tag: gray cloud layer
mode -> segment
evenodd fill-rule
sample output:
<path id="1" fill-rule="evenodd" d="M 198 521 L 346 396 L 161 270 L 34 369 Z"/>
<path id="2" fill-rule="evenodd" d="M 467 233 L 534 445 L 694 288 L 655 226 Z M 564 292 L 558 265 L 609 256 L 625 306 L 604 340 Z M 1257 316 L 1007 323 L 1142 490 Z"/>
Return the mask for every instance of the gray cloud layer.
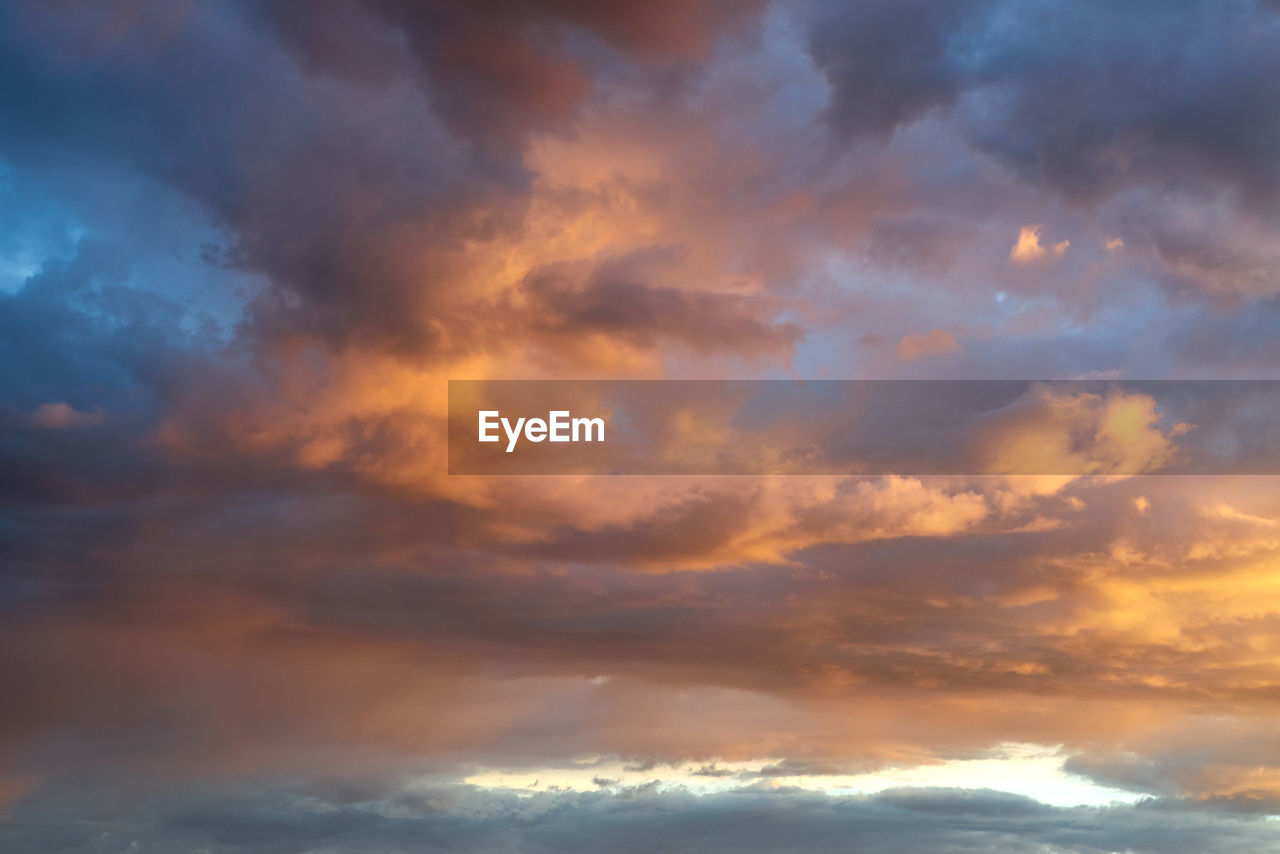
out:
<path id="1" fill-rule="evenodd" d="M 1122 851 L 1144 854 L 1262 854 L 1280 842 L 1280 828 L 1263 819 L 1173 802 L 1149 802 L 1131 807 L 1053 809 L 1022 798 L 988 791 L 900 790 L 860 799 L 748 789 L 704 797 L 643 787 L 614 794 L 541 794 L 526 796 L 436 785 L 389 792 L 361 791 L 357 788 L 260 788 L 240 792 L 196 791 L 155 798 L 142 810 L 126 795 L 75 799 L 85 820 L 55 828 L 45 824 L 40 800 L 27 805 L 9 827 L 0 827 L 0 838 L 24 850 L 197 850 L 227 854 L 234 852 L 492 852 L 665 852 L 874 851 L 889 854 L 1099 854 Z"/>

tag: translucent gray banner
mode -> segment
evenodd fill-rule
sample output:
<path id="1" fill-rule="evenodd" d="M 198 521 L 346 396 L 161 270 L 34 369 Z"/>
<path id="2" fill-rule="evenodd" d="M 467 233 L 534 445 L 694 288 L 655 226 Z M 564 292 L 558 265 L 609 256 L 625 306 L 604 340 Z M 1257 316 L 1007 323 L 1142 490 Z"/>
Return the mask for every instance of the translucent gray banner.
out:
<path id="1" fill-rule="evenodd" d="M 454 474 L 1027 474 L 1046 475 L 1217 474 L 1280 474 L 1280 380 L 1122 381 L 772 381 L 493 381 L 449 381 L 449 473 Z"/>

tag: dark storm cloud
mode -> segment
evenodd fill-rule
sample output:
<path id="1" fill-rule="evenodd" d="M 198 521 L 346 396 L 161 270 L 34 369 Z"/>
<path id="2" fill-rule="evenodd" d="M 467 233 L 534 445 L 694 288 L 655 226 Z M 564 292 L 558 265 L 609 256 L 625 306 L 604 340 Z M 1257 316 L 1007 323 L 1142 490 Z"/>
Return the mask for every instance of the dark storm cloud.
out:
<path id="1" fill-rule="evenodd" d="M 155 418 L 172 388 L 181 383 L 186 372 L 198 368 L 203 358 L 176 329 L 182 310 L 165 297 L 131 288 L 124 281 L 130 265 L 118 250 L 84 241 L 73 258 L 62 262 L 51 261 L 16 294 L 0 294 L 0 385 L 4 390 L 0 419 L 4 431 L 0 446 L 0 501 L 19 503 L 103 503 L 137 494 L 149 480 L 154 486 L 154 470 L 149 476 L 138 431 Z"/>
<path id="2" fill-rule="evenodd" d="M 494 205 L 524 184 L 519 168 L 510 164 L 477 165 L 453 146 L 429 112 L 401 89 L 371 106 L 333 86 L 322 99 L 259 34 L 247 29 L 229 7 L 191 8 L 160 36 L 146 26 L 157 9 L 143 5 L 138 20 L 118 25 L 123 34 L 101 48 L 91 43 L 96 31 L 113 23 L 103 10 L 58 15 L 48 8 L 6 9 L 4 67 L 5 154 L 21 166 L 52 171 L 61 162 L 92 162 L 107 168 L 125 166 L 177 188 L 204 205 L 229 232 L 221 263 L 267 273 L 272 285 L 254 319 L 259 328 L 315 335 L 334 344 L 381 339 L 395 349 L 422 351 L 434 343 L 423 317 L 425 294 L 420 282 L 441 276 L 429 254 L 407 250 L 428 227 L 433 240 L 446 241 L 495 226 L 503 214 L 477 214 L 478 206 Z M 81 53 L 73 62 L 60 57 L 67 51 Z M 386 123 L 398 127 L 397 134 L 382 131 Z"/>
<path id="3" fill-rule="evenodd" d="M 1119 232 L 1130 249 L 1151 249 L 1154 275 L 1174 290 L 1223 297 L 1270 295 L 1277 291 L 1274 215 L 1280 208 L 1280 173 L 1274 153 L 1280 144 L 1280 18 L 1271 6 L 1250 1 L 1170 3 L 1141 2 L 933 3 L 865 3 L 823 8 L 810 24 L 810 50 L 833 88 L 827 120 L 840 135 L 884 135 L 934 111 L 943 111 L 963 139 L 1027 183 L 1089 210 L 1120 199 L 1127 211 Z M 1215 208 L 1217 214 L 1178 223 L 1169 211 Z M 1135 204 L 1125 194 L 1150 193 Z"/>
<path id="4" fill-rule="evenodd" d="M 1075 199 L 1098 200 L 1135 183 L 1195 191 L 1223 183 L 1249 202 L 1269 207 L 1275 203 L 1279 176 L 1272 154 L 1280 138 L 1280 97 L 1271 83 L 1280 73 L 1280 25 L 1272 11 L 1249 0 L 1194 2 L 1173 7 L 1159 2 L 1040 2 L 1027 4 L 921 2 L 852 4 L 842 9 L 823 9 L 811 25 L 811 50 L 833 87 L 830 121 L 848 131 L 886 132 L 933 109 L 961 103 L 972 140 L 1031 180 L 1041 182 Z"/>
<path id="5" fill-rule="evenodd" d="M 1098 200 L 1126 186 L 1145 184 L 1175 191 L 1201 191 L 1225 185 L 1247 204 L 1273 211 L 1280 182 L 1273 151 L 1280 140 L 1280 97 L 1272 83 L 1280 72 L 1280 25 L 1272 11 L 1250 2 L 1194 2 L 1173 7 L 1160 3 L 1069 3 L 1006 7 L 992 31 L 976 47 L 971 133 L 980 146 L 1013 165 L 1022 174 L 1080 200 Z"/>
<path id="6" fill-rule="evenodd" d="M 611 793 L 517 795 L 449 785 L 418 785 L 390 792 L 379 786 L 337 798 L 334 791 L 302 785 L 289 787 L 183 790 L 148 799 L 144 810 L 130 796 L 70 791 L 59 793 L 93 821 L 59 823 L 58 801 L 48 802 L 37 795 L 13 808 L 9 825 L 0 825 L 0 839 L 29 850 L 102 851 L 195 848 L 216 853 L 321 850 L 337 852 L 482 851 L 558 852 L 743 851 L 875 851 L 890 854 L 1102 854 L 1123 851 L 1145 854 L 1260 854 L 1273 849 L 1280 837 L 1275 823 L 1227 812 L 1184 808 L 1176 801 L 1104 808 L 1052 808 L 1027 799 L 992 792 L 936 789 L 890 791 L 866 798 L 842 798 L 790 791 L 741 790 L 699 797 L 678 790 L 662 792 L 643 786 Z"/>
<path id="7" fill-rule="evenodd" d="M 980 0 L 910 0 L 906 2 L 880 2 L 820 5 L 811 26 L 810 43 L 814 59 L 831 84 L 833 92 L 828 118 L 841 132 L 885 134 L 935 108 L 951 104 L 969 83 L 964 57 L 956 55 L 962 33 L 990 5 Z"/>
<path id="8" fill-rule="evenodd" d="M 11 119 L 0 133 L 6 156 L 23 167 L 53 170 L 70 161 L 128 168 L 171 185 L 203 205 L 225 231 L 211 262 L 266 275 L 268 286 L 251 307 L 247 332 L 258 342 L 317 341 L 330 348 L 366 347 L 418 358 L 484 348 L 485 340 L 458 340 L 490 328 L 480 319 L 491 307 L 469 296 L 477 287 L 464 244 L 518 232 L 527 211 L 530 176 L 521 160 L 527 135 L 563 127 L 610 60 L 598 50 L 575 48 L 575 33 L 592 33 L 630 63 L 692 62 L 708 50 L 712 41 L 753 18 L 751 4 L 578 4 L 334 3 L 309 5 L 305 15 L 280 4 L 162 9 L 145 4 L 116 13 L 74 5 L 68 10 L 6 7 L 0 107 Z M 610 334 L 633 319 L 648 342 L 664 334 L 657 313 L 668 323 L 691 307 L 701 317 L 728 311 L 751 323 L 751 309 L 728 295 L 718 299 L 639 289 L 601 292 L 594 311 L 634 294 L 634 312 L 597 317 Z M 719 334 L 700 340 L 706 350 L 728 343 Z"/>
<path id="9" fill-rule="evenodd" d="M 714 40 L 732 32 L 754 16 L 758 2 L 726 4 L 701 0 L 595 4 L 563 0 L 522 3 L 499 0 L 464 4 L 434 0 L 411 4 L 366 0 L 331 0 L 308 6 L 306 15 L 272 2 L 254 4 L 266 20 L 301 55 L 308 66 L 370 84 L 385 83 L 393 73 L 389 67 L 397 56 L 412 60 L 436 108 L 452 128 L 484 147 L 517 145 L 527 130 L 568 119 L 577 105 L 593 91 L 600 55 L 576 36 L 590 35 L 632 60 L 655 63 L 694 60 L 707 51 Z"/>

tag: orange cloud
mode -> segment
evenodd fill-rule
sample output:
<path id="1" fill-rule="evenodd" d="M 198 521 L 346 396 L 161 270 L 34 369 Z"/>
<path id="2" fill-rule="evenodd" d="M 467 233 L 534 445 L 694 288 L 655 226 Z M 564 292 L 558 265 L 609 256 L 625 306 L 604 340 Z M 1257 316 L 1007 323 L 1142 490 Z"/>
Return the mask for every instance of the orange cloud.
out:
<path id="1" fill-rule="evenodd" d="M 1040 238 L 1043 226 L 1037 225 L 1021 226 L 1018 238 L 1011 250 L 1009 257 L 1012 261 L 1023 264 L 1039 261 L 1049 257 L 1063 257 L 1070 244 L 1069 240 L 1063 240 L 1047 248 L 1041 245 Z"/>
<path id="2" fill-rule="evenodd" d="M 61 430 L 102 424 L 106 419 L 106 414 L 99 409 L 89 412 L 79 411 L 65 402 L 43 403 L 27 419 L 32 426 L 56 430 Z"/>
<path id="3" fill-rule="evenodd" d="M 897 352 L 902 359 L 909 362 L 924 358 L 960 352 L 962 348 L 951 333 L 940 329 L 936 329 L 926 334 L 914 333 L 904 336 L 897 345 Z"/>

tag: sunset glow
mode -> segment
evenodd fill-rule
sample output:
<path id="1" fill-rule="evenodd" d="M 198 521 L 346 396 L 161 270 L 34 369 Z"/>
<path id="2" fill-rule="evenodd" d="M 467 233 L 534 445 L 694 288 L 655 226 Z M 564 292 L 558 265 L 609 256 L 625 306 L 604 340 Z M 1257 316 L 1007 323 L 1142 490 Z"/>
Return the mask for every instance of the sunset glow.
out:
<path id="1" fill-rule="evenodd" d="M 1280 466 L 1280 387 L 1221 382 L 1280 378 L 1280 5 L 1260 0 L 1145 2 L 978 0 L 535 2 L 184 0 L 0 3 L 0 851 L 399 852 L 739 851 L 1264 854 L 1280 847 Z M 975 380 L 1029 380 L 1007 400 Z M 517 381 L 500 407 L 479 381 Z M 764 388 L 691 381 L 778 381 Z"/>

